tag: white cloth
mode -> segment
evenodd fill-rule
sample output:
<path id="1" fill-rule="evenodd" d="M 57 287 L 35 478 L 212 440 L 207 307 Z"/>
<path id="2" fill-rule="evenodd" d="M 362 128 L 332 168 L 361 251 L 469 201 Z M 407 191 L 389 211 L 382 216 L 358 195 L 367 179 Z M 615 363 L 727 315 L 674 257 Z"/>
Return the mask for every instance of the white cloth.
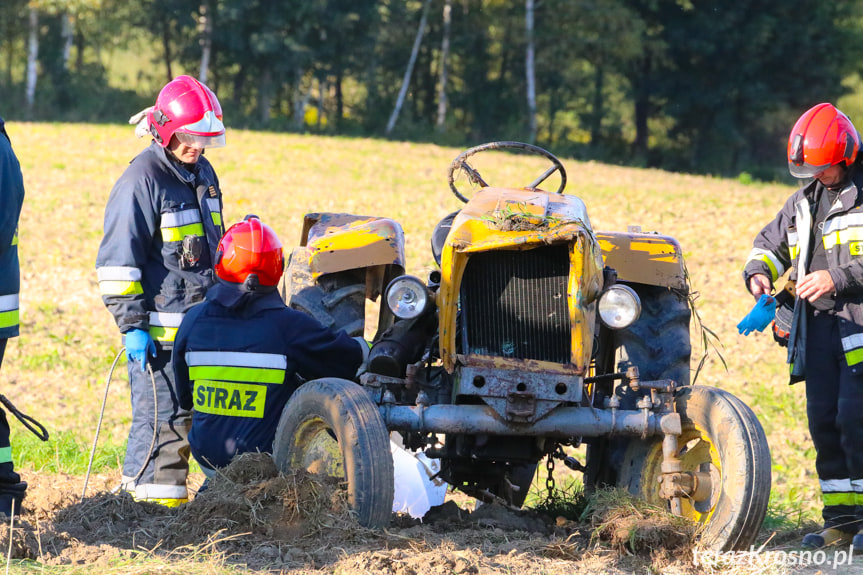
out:
<path id="1" fill-rule="evenodd" d="M 393 457 L 395 489 L 393 508 L 393 512 L 407 512 L 412 518 L 422 518 L 431 507 L 443 504 L 447 492 L 448 484 L 442 480 L 432 478 L 440 469 L 440 464 L 438 460 L 429 459 L 424 453 L 407 451 L 396 443 L 391 440 L 391 452 Z"/>

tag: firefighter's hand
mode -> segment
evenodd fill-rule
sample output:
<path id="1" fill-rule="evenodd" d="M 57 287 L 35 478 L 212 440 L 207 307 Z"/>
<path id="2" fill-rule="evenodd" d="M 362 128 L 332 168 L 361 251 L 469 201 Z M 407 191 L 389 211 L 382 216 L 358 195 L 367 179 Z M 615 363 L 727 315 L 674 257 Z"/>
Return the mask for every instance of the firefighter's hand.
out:
<path id="1" fill-rule="evenodd" d="M 806 275 L 796 283 L 796 292 L 799 297 L 812 302 L 825 295 L 835 293 L 835 285 L 831 276 L 827 270 L 819 270 Z"/>
<path id="2" fill-rule="evenodd" d="M 772 283 L 766 275 L 762 274 L 755 274 L 749 278 L 749 287 L 750 291 L 756 300 L 757 300 L 764 294 L 770 295 L 772 291 Z"/>
<path id="3" fill-rule="evenodd" d="M 146 370 L 147 361 L 147 354 L 156 358 L 156 348 L 152 338 L 148 332 L 140 329 L 133 329 L 125 334 L 125 343 L 127 359 L 140 363 L 142 372 Z"/>

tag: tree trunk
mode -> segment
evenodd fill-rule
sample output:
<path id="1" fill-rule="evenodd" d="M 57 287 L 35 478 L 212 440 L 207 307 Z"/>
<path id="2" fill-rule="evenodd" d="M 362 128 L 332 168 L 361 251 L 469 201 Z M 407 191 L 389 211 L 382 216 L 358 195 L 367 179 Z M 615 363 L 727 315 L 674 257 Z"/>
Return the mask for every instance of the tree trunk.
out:
<path id="1" fill-rule="evenodd" d="M 34 104 L 37 79 L 38 53 L 39 46 L 38 23 L 38 13 L 36 7 L 31 7 L 29 11 L 29 33 L 27 63 L 26 86 L 26 102 L 28 113 L 32 115 Z"/>
<path id="2" fill-rule="evenodd" d="M 537 118 L 534 59 L 534 0 L 526 0 L 525 22 L 526 26 L 526 38 L 527 42 L 526 53 L 526 67 L 527 97 L 529 128 L 528 143 L 535 143 L 537 135 Z"/>
<path id="3" fill-rule="evenodd" d="M 387 136 L 392 132 L 401 110 L 413 70 L 426 25 L 428 12 L 431 4 L 431 0 L 425 0 L 422 15 L 409 61 L 397 99 L 394 109 L 389 119 L 386 129 Z"/>
<path id="4" fill-rule="evenodd" d="M 648 125 L 650 88 L 649 79 L 651 64 L 649 56 L 644 56 L 633 79 L 634 95 L 634 121 L 636 132 L 635 139 L 633 143 L 633 157 L 640 163 L 646 166 L 648 157 Z"/>
<path id="5" fill-rule="evenodd" d="M 167 82 L 173 81 L 172 66 L 171 43 L 170 25 L 168 23 L 164 23 L 161 27 L 162 33 L 161 37 L 163 46 L 163 56 L 167 78 Z"/>
<path id="6" fill-rule="evenodd" d="M 445 0 L 443 12 L 443 28 L 441 50 L 440 69 L 439 92 L 436 124 L 438 132 L 442 133 L 445 132 L 445 122 L 447 110 L 447 96 L 446 92 L 448 77 L 448 61 L 450 45 L 451 15 L 451 8 L 452 0 Z"/>
<path id="7" fill-rule="evenodd" d="M 201 47 L 201 60 L 199 74 L 199 79 L 202 83 L 206 83 L 208 78 L 208 70 L 211 57 L 212 45 L 213 23 L 213 17 L 208 0 L 205 0 L 200 3 L 198 25 L 200 36 L 199 42 Z"/>
<path id="8" fill-rule="evenodd" d="M 63 69 L 68 72 L 70 68 L 71 50 L 73 46 L 75 32 L 75 28 L 72 15 L 67 12 L 61 16 L 62 22 L 61 34 L 63 41 L 62 57 Z"/>
<path id="9" fill-rule="evenodd" d="M 591 120 L 591 139 L 590 146 L 592 150 L 596 151 L 599 147 L 601 136 L 601 125 L 603 114 L 603 99 L 602 95 L 604 82 L 604 75 L 603 66 L 598 63 L 595 69 L 595 82 L 594 91 L 593 112 Z"/>

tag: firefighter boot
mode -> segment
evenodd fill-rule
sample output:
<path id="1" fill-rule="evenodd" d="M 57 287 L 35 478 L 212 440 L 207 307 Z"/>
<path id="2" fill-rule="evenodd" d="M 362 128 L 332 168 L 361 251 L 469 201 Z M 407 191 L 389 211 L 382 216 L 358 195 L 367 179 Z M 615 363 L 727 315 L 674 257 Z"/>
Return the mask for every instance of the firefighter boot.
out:
<path id="1" fill-rule="evenodd" d="M 802 541 L 802 546 L 806 548 L 815 549 L 835 545 L 846 545 L 851 544 L 852 540 L 857 537 L 854 534 L 834 528 L 826 528 L 819 532 L 807 534 Z"/>
<path id="2" fill-rule="evenodd" d="M 22 502 L 26 494 L 27 483 L 22 481 L 15 484 L 0 484 L 0 513 L 4 513 L 7 517 L 11 517 L 13 513 L 17 516 L 21 515 L 22 511 Z"/>

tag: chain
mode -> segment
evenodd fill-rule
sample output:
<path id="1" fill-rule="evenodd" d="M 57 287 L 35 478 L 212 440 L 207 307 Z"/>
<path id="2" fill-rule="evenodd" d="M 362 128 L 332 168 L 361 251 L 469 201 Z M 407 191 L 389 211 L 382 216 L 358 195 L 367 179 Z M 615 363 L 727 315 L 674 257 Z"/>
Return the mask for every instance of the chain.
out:
<path id="1" fill-rule="evenodd" d="M 553 452 L 548 453 L 546 468 L 548 473 L 546 481 L 546 486 L 548 494 L 547 496 L 549 500 L 554 499 L 555 481 L 553 475 L 554 467 L 555 469 L 554 457 Z"/>

